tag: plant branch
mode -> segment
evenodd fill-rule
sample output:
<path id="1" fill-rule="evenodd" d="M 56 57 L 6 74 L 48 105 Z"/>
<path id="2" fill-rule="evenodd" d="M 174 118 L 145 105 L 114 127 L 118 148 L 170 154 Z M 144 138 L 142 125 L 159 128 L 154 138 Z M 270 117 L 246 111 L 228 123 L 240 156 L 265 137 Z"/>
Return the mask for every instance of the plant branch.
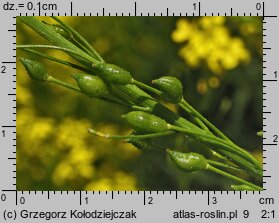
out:
<path id="1" fill-rule="evenodd" d="M 81 93 L 80 89 L 79 88 L 69 84 L 65 82 L 59 80 L 49 75 L 49 78 L 48 76 L 47 81 L 53 83 L 64 87 L 78 92 Z"/>
<path id="2" fill-rule="evenodd" d="M 165 136 L 171 135 L 175 133 L 174 131 L 169 131 L 157 133 L 146 134 L 142 135 L 114 135 L 106 134 L 96 130 L 92 129 L 88 129 L 88 132 L 97 136 L 107 139 L 140 139 L 153 138 Z"/>
<path id="3" fill-rule="evenodd" d="M 48 55 L 35 50 L 32 50 L 28 48 L 22 48 L 21 50 L 28 52 L 41 57 L 58 63 L 71 67 L 78 70 L 86 72 L 86 73 L 91 72 L 91 71 L 86 68 L 83 67 L 76 64 L 72 63 L 68 61 L 62 60 L 58 58 L 54 57 Z"/>
<path id="4" fill-rule="evenodd" d="M 227 141 L 214 136 L 203 133 L 199 133 L 179 127 L 171 125 L 169 125 L 169 130 L 172 130 L 184 133 L 188 135 L 190 135 L 194 137 L 198 140 L 202 142 L 210 145 L 215 147 L 215 150 L 217 146 L 220 149 L 216 151 L 227 156 L 231 158 L 234 162 L 247 170 L 247 171 L 255 176 L 260 177 L 262 176 L 262 167 L 259 163 L 251 154 L 237 146 L 233 144 L 231 144 Z M 228 152 L 227 154 L 222 150 L 226 150 Z"/>
<path id="5" fill-rule="evenodd" d="M 211 133 L 208 128 L 198 117 L 194 116 L 191 112 L 187 107 L 180 103 L 179 106 L 190 115 L 197 124 L 204 130 L 209 133 Z"/>
<path id="6" fill-rule="evenodd" d="M 212 165 L 214 166 L 218 166 L 222 167 L 235 171 L 243 172 L 244 170 L 238 168 L 234 166 L 230 165 L 220 162 L 212 160 L 207 159 L 207 162 Z"/>
<path id="7" fill-rule="evenodd" d="M 179 104 L 184 110 L 194 118 L 195 122 L 199 124 L 201 128 L 171 111 L 142 90 L 140 88 L 145 89 L 162 97 L 162 92 L 156 89 L 138 81 L 132 79 L 132 83 L 124 86 L 115 86 L 115 89 L 122 93 L 120 99 L 131 104 L 137 108 L 148 108 L 154 114 L 166 120 L 170 125 L 170 131 L 165 132 L 148 134 L 144 135 L 114 136 L 107 135 L 91 129 L 89 132 L 96 135 L 107 138 L 124 139 L 131 138 L 131 136 L 137 138 L 152 138 L 175 133 L 175 131 L 181 132 L 202 143 L 222 155 L 231 160 L 245 170 L 255 176 L 259 179 L 262 175 L 262 167 L 258 161 L 249 153 L 236 145 L 227 137 L 204 117 L 183 99 Z M 72 33 L 76 33 L 75 35 L 84 47 L 92 52 L 90 55 L 66 39 L 49 27 L 33 17 L 19 17 L 21 21 L 44 37 L 56 46 L 35 45 L 38 47 L 56 49 L 62 50 L 86 66 L 90 72 L 93 64 L 98 63 L 103 60 L 88 42 L 74 30 L 62 22 L 59 18 L 55 17 L 53 18 L 57 21 L 65 28 Z M 208 170 L 210 170 L 227 177 L 243 184 L 248 185 L 260 191 L 262 188 L 244 180 L 216 168 L 208 164 Z M 53 81 L 50 77 L 50 82 L 56 83 L 68 88 L 69 88 L 68 84 L 55 79 Z M 218 165 L 219 162 L 215 161 L 210 161 L 212 165 Z M 217 136 L 208 131 L 208 128 L 212 130 Z M 77 90 L 77 88 L 73 86 L 72 90 Z M 17 48 L 24 48 L 23 45 Z M 33 45 L 24 45 L 29 47 Z"/>
<path id="8" fill-rule="evenodd" d="M 52 18 L 62 25 L 63 27 L 64 28 L 74 35 L 77 39 L 76 41 L 80 41 L 82 45 L 92 53 L 92 57 L 93 55 L 97 60 L 101 62 L 106 62 L 103 59 L 97 52 L 88 42 L 85 38 L 84 38 L 76 31 L 71 27 L 65 23 L 60 19 L 56 16 L 52 16 Z"/>
<path id="9" fill-rule="evenodd" d="M 92 63 L 96 63 L 96 59 L 86 53 L 80 49 L 72 43 L 59 34 L 57 32 L 47 25 L 40 21 L 35 17 L 29 16 L 24 16 L 20 17 L 17 17 L 17 19 L 25 24 L 42 36 L 50 42 L 55 45 L 64 48 L 66 48 L 75 52 L 75 55 L 70 55 L 79 61 L 80 58 L 84 58 L 87 62 Z M 77 55 L 79 56 L 77 58 L 76 54 Z"/>
<path id="10" fill-rule="evenodd" d="M 184 99 L 183 98 L 180 104 L 179 103 L 180 107 L 182 105 L 188 108 L 191 113 L 198 118 L 206 125 L 217 134 L 217 135 L 231 143 L 233 142 L 223 133 L 210 122 L 202 115 L 196 110 Z"/>
<path id="11" fill-rule="evenodd" d="M 208 164 L 207 169 L 211 171 L 226 177 L 240 183 L 251 187 L 255 189 L 256 190 L 262 191 L 262 187 L 260 187 L 254 184 L 240 178 L 230 174 L 226 172 L 212 166 Z"/>
<path id="12" fill-rule="evenodd" d="M 43 48 L 57 50 L 63 51 L 67 53 L 72 54 L 81 58 L 81 59 L 85 59 L 86 61 L 86 57 L 84 57 L 78 53 L 70 49 L 58 46 L 46 45 L 18 45 L 15 47 L 20 49 L 37 48 Z M 100 63 L 94 59 L 94 62 L 92 63 Z"/>

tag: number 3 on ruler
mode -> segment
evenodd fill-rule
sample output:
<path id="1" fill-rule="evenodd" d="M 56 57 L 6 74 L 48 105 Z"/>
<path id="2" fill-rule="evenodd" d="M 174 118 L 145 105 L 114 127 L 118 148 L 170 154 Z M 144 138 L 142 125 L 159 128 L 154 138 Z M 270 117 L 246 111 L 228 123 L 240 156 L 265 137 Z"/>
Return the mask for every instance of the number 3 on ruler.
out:
<path id="1" fill-rule="evenodd" d="M 212 204 L 217 204 L 217 197 L 212 197 L 211 200 Z"/>

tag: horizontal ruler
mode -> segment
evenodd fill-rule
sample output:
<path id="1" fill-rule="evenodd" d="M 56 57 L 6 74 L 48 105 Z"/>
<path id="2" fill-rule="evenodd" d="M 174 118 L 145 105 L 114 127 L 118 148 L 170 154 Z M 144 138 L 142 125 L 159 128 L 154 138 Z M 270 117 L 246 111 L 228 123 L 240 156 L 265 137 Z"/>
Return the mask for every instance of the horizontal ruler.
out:
<path id="1" fill-rule="evenodd" d="M 135 1 L 124 0 L 114 1 L 109 0 L 95 1 L 69 1 L 65 0 L 53 1 L 23 1 L 15 0 L 1 2 L 1 21 L 1 42 L 0 63 L 1 67 L 0 84 L 0 97 L 1 101 L 0 120 L 1 131 L 0 146 L 1 179 L 0 186 L 0 222 L 101 222 L 115 221 L 122 222 L 149 222 L 153 221 L 170 222 L 276 222 L 279 212 L 278 197 L 279 177 L 277 173 L 279 152 L 278 143 L 278 137 L 279 109 L 277 99 L 279 92 L 277 73 L 279 69 L 278 64 L 278 16 L 279 1 L 256 1 L 252 0 L 242 1 L 237 0 L 229 2 L 215 0 L 207 1 L 187 1 L 179 0 L 158 2 L 145 0 Z M 16 191 L 16 61 L 15 49 L 16 39 L 16 16 L 36 15 L 95 16 L 263 16 L 263 123 L 264 192 L 193 191 L 106 191 L 102 192 L 82 191 Z"/>
<path id="2" fill-rule="evenodd" d="M 73 16 L 262 16 L 266 18 L 272 18 L 277 17 L 276 12 L 273 15 L 271 8 L 266 9 L 265 2 L 257 1 L 246 1 L 246 5 L 237 1 L 231 2 L 229 7 L 223 2 L 212 0 L 209 6 L 206 2 L 198 1 L 175 1 L 170 3 L 169 1 L 160 2 L 159 6 L 156 2 L 151 2 L 146 0 L 136 1 L 118 1 L 117 3 L 106 0 L 100 2 L 96 5 L 95 1 L 85 2 L 63 1 L 48 3 L 37 1 L 32 1 L 24 3 L 13 3 L 7 2 L 3 7 L 4 11 L 10 13 L 15 11 L 15 14 L 20 16 L 29 15 L 36 15 L 45 16 L 50 15 Z M 218 4 L 218 8 L 214 6 Z"/>
<path id="3" fill-rule="evenodd" d="M 53 212 L 55 217 L 58 212 L 65 212 L 66 219 L 89 219 L 96 218 L 96 212 L 100 213 L 107 212 L 134 212 L 136 217 L 134 220 L 147 221 L 151 219 L 156 220 L 163 220 L 163 222 L 169 222 L 174 219 L 190 219 L 199 221 L 201 219 L 207 220 L 207 222 L 216 222 L 216 219 L 230 220 L 237 219 L 243 222 L 250 222 L 253 220 L 275 218 L 276 201 L 274 197 L 267 197 L 261 192 L 220 192 L 222 191 L 208 192 L 196 191 L 190 192 L 158 191 L 146 192 L 142 191 L 138 192 L 122 191 L 109 192 L 65 191 L 38 191 L 36 192 L 32 191 L 30 192 L 19 192 L 2 194 L 1 198 L 4 203 L 9 203 L 13 210 L 11 215 L 21 220 L 31 212 L 42 212 L 40 213 Z M 30 217 L 27 217 L 30 222 L 36 221 Z M 16 201 L 16 206 L 12 206 L 14 198 Z M 104 222 L 107 219 L 103 217 Z"/>

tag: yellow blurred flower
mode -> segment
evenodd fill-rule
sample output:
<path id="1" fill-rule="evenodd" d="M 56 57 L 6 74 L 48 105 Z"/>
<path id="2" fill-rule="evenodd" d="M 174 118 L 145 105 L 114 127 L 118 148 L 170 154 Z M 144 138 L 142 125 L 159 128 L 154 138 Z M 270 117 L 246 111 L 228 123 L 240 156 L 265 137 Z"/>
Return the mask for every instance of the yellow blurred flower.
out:
<path id="1" fill-rule="evenodd" d="M 199 23 L 203 29 L 211 29 L 213 25 L 214 26 L 219 26 L 224 24 L 225 22 L 225 17 L 221 16 L 211 16 L 213 17 L 203 16 L 205 17 L 201 17 L 201 20 L 200 18 Z"/>
<path id="2" fill-rule="evenodd" d="M 121 171 L 117 172 L 116 173 L 114 177 L 115 181 L 114 191 L 115 190 L 121 190 L 119 191 L 128 190 L 130 191 L 137 190 L 136 184 L 136 180 L 135 177 L 129 175 L 123 172 L 119 172 Z"/>
<path id="3" fill-rule="evenodd" d="M 36 140 L 41 141 L 45 139 L 53 131 L 54 125 L 53 120 L 49 119 L 37 119 L 35 123 L 31 126 L 30 131 L 30 140 Z"/>
<path id="4" fill-rule="evenodd" d="M 201 78 L 198 82 L 196 88 L 197 86 L 197 90 L 200 94 L 204 94 L 207 93 L 208 89 L 208 84 L 207 86 L 206 80 L 202 79 Z"/>
<path id="5" fill-rule="evenodd" d="M 60 122 L 50 117 L 42 117 L 37 114 L 34 108 L 33 97 L 27 82 L 18 81 L 17 95 L 27 94 L 29 98 L 18 101 L 21 105 L 17 112 L 17 170 L 19 175 L 28 176 L 28 178 L 18 184 L 18 189 L 34 189 L 30 182 L 43 182 L 47 181 L 51 184 L 53 188 L 62 188 L 67 187 L 67 189 L 110 190 L 136 190 L 136 178 L 120 170 L 116 163 L 111 165 L 111 158 L 126 160 L 136 156 L 141 153 L 131 145 L 123 143 L 123 141 L 106 141 L 95 136 L 88 134 L 87 129 L 91 126 L 90 122 L 85 119 L 64 118 Z M 113 134 L 118 134 L 116 125 L 103 125 L 100 129 L 105 132 Z M 94 166 L 95 160 L 103 160 L 101 165 Z M 127 131 L 122 134 L 128 134 Z"/>
<path id="6" fill-rule="evenodd" d="M 210 77 L 208 81 L 208 85 L 212 88 L 218 88 L 220 84 L 220 82 L 218 78 L 214 76 Z"/>
<path id="7" fill-rule="evenodd" d="M 138 190 L 138 188 L 136 186 L 136 178 L 128 174 L 121 171 L 117 171 L 111 178 L 107 178 L 105 177 L 95 181 L 91 182 L 85 186 L 85 190 L 96 191 L 110 191 L 115 190 L 122 191 L 127 190 L 131 191 Z"/>
<path id="8" fill-rule="evenodd" d="M 188 65 L 194 68 L 198 66 L 203 62 L 207 64 L 209 69 L 215 74 L 220 75 L 225 70 L 230 70 L 235 68 L 242 63 L 248 63 L 250 60 L 250 53 L 246 48 L 242 39 L 232 36 L 229 30 L 225 27 L 226 18 L 221 16 L 202 17 L 197 20 L 190 21 L 185 18 L 177 20 L 176 29 L 173 31 L 171 36 L 174 42 L 179 43 L 185 42 L 178 53 L 185 61 Z M 201 92 L 206 91 L 200 89 L 205 89 L 204 85 L 199 84 L 199 88 Z"/>
<path id="9" fill-rule="evenodd" d="M 175 42 L 179 43 L 189 39 L 190 38 L 192 33 L 194 29 L 193 25 L 187 20 L 183 19 L 179 19 L 176 24 L 176 29 L 172 34 L 172 38 Z"/>
<path id="10" fill-rule="evenodd" d="M 86 185 L 84 189 L 90 191 L 109 191 L 113 190 L 113 183 L 111 179 L 106 178 L 102 178 L 100 179 L 92 182 L 87 185 Z"/>

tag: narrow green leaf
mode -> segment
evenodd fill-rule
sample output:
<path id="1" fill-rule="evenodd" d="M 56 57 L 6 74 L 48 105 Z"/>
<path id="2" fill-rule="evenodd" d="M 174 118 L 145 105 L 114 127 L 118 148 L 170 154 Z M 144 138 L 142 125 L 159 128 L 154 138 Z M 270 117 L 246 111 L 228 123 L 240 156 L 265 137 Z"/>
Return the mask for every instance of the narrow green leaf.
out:
<path id="1" fill-rule="evenodd" d="M 52 16 L 53 19 L 60 23 L 63 27 L 64 28 L 74 36 L 74 39 L 82 45 L 92 53 L 92 57 L 93 55 L 97 60 L 101 62 L 106 62 L 103 59 L 97 52 L 88 42 L 86 39 L 81 36 L 78 32 L 68 25 L 62 21 L 62 20 L 55 16 Z"/>
<path id="2" fill-rule="evenodd" d="M 95 63 L 98 62 L 98 61 L 81 50 L 76 46 L 72 43 L 59 34 L 50 27 L 37 19 L 35 17 L 29 16 L 26 16 L 22 17 L 17 17 L 19 21 L 23 22 L 25 24 L 31 28 L 50 42 L 55 45 L 60 47 L 69 49 L 70 50 L 75 52 L 75 56 L 70 53 L 68 54 L 70 55 L 74 58 L 78 60 L 80 60 L 80 58 L 84 58 L 87 62 L 91 63 Z M 80 56 L 78 58 L 77 54 L 78 55 Z"/>

